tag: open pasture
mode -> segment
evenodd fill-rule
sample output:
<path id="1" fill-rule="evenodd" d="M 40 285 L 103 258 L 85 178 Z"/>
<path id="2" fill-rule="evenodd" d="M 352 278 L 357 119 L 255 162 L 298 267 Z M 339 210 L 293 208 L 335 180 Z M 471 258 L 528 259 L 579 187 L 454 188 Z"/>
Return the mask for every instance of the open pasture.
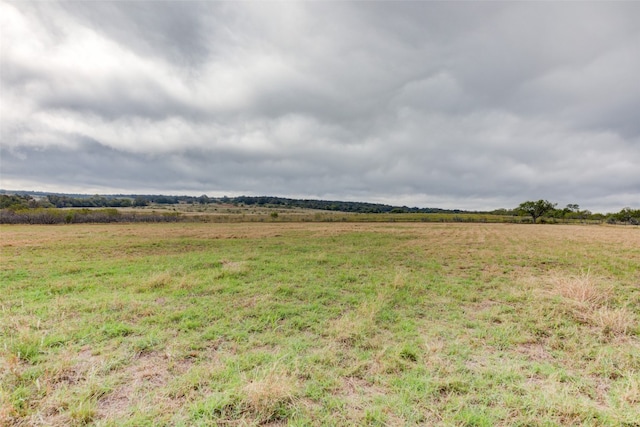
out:
<path id="1" fill-rule="evenodd" d="M 559 225 L 384 223 L 260 223 L 214 224 L 182 223 L 0 227 L 1 247 L 0 298 L 0 425 L 26 425 L 337 425 L 549 426 L 584 425 L 640 426 L 640 229 L 634 227 Z"/>

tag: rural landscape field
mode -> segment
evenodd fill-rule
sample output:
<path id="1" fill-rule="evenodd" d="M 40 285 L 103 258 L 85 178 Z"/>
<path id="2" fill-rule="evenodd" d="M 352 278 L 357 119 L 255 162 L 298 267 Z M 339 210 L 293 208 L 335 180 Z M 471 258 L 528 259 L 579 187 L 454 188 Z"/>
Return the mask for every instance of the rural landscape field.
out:
<path id="1" fill-rule="evenodd" d="M 147 224 L 0 225 L 2 270 L 0 280 L 0 425 L 190 426 L 195 425 L 325 425 L 560 426 L 575 425 L 640 426 L 640 229 L 636 226 L 432 223 L 191 223 Z"/>

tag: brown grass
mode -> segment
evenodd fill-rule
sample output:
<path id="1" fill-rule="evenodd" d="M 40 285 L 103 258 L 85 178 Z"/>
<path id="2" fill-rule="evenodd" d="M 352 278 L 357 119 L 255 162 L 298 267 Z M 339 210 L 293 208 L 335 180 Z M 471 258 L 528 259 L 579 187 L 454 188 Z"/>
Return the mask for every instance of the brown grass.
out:
<path id="1" fill-rule="evenodd" d="M 622 335 L 627 334 L 635 327 L 636 323 L 635 317 L 632 312 L 625 308 L 610 308 L 605 306 L 592 313 L 590 317 L 593 323 L 602 329 L 605 333 L 622 334 Z"/>
<path id="2" fill-rule="evenodd" d="M 336 393 L 344 397 L 350 408 L 350 410 L 347 416 L 349 422 L 355 425 L 360 424 L 365 424 L 364 421 L 366 410 L 373 402 L 377 398 L 385 396 L 385 390 L 363 379 L 352 377 L 347 377 L 342 380 L 341 388 Z"/>
<path id="3" fill-rule="evenodd" d="M 161 391 L 168 383 L 172 375 L 172 363 L 165 355 L 154 353 L 139 356 L 118 375 L 122 380 L 112 391 L 99 400 L 97 411 L 100 418 L 107 418 L 116 419 L 125 417 L 132 411 L 134 406 L 145 406 L 149 409 L 161 407 L 175 409 L 180 406 L 181 399 L 171 398 Z M 152 400 L 147 398 L 153 396 Z"/>
<path id="4" fill-rule="evenodd" d="M 629 374 L 626 385 L 622 391 L 621 396 L 622 399 L 629 404 L 634 405 L 640 405 L 640 378 L 637 374 L 635 377 Z"/>
<path id="5" fill-rule="evenodd" d="M 330 333 L 338 343 L 344 344 L 348 346 L 357 346 L 373 348 L 373 344 L 376 333 L 375 326 L 375 318 L 386 298 L 384 294 L 379 293 L 374 301 L 367 301 L 358 306 L 356 310 L 346 312 L 341 316 L 333 321 L 330 328 Z"/>
<path id="6" fill-rule="evenodd" d="M 165 272 L 161 272 L 153 274 L 147 281 L 140 286 L 139 290 L 151 290 L 160 289 L 170 285 L 173 280 L 173 276 L 170 272 L 166 271 Z"/>
<path id="7" fill-rule="evenodd" d="M 557 293 L 565 298 L 578 303 L 590 306 L 599 306 L 606 303 L 612 297 L 612 286 L 606 286 L 598 285 L 596 280 L 588 272 L 578 276 L 556 276 L 551 279 Z"/>
<path id="8" fill-rule="evenodd" d="M 630 333 L 636 325 L 635 315 L 625 307 L 611 308 L 614 287 L 610 285 L 603 285 L 604 279 L 598 279 L 592 276 L 588 272 L 578 276 L 553 276 L 551 280 L 554 286 L 553 293 L 563 297 L 567 303 L 566 310 L 570 312 L 575 318 L 581 322 L 598 327 L 606 334 L 623 335 Z"/>
<path id="9" fill-rule="evenodd" d="M 227 260 L 222 260 L 222 269 L 225 275 L 226 274 L 236 275 L 241 274 L 248 272 L 248 268 L 246 262 L 239 262 Z"/>
<path id="10" fill-rule="evenodd" d="M 273 370 L 262 377 L 254 379 L 247 383 L 242 389 L 243 401 L 251 415 L 257 417 L 263 422 L 274 421 L 277 417 L 278 409 L 283 405 L 287 405 L 293 402 L 298 392 L 298 385 L 296 380 L 290 373 Z"/>

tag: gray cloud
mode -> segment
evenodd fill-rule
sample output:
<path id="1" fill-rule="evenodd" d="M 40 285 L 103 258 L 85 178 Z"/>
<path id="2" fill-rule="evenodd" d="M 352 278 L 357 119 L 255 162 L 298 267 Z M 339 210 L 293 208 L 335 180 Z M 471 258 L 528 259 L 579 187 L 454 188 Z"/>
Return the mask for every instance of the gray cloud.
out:
<path id="1" fill-rule="evenodd" d="M 599 212 L 640 205 L 640 87 L 635 76 L 640 75 L 640 3 L 364 3 L 102 2 L 0 3 L 2 112 L 2 188 L 70 191 L 253 194 L 352 199 L 413 205 L 477 209 L 511 207 L 526 199 L 545 198 L 564 204 L 574 203 Z"/>

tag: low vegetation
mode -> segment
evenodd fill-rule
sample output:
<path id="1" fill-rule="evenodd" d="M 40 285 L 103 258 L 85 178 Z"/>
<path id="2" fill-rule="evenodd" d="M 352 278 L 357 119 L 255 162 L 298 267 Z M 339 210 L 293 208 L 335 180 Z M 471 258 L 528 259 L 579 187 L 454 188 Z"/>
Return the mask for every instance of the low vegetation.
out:
<path id="1" fill-rule="evenodd" d="M 179 212 L 157 212 L 153 211 L 149 212 L 142 211 L 138 212 L 126 211 L 122 211 L 114 208 L 102 209 L 87 209 L 89 208 L 78 209 L 35 208 L 30 208 L 26 209 L 8 209 L 0 211 L 0 223 L 7 224 L 68 224 L 91 223 L 136 222 L 176 222 L 182 219 Z"/>
<path id="2" fill-rule="evenodd" d="M 472 212 L 431 208 L 413 208 L 358 202 L 348 202 L 292 199 L 275 197 L 234 197 L 210 198 L 205 195 L 199 197 L 185 196 L 78 196 L 33 193 L 39 194 L 38 199 L 29 194 L 0 194 L 0 224 L 40 224 L 128 222 L 250 222 L 278 221 L 329 222 L 341 221 L 350 222 L 452 222 L 561 223 L 602 223 L 640 225 L 640 210 L 625 208 L 619 212 L 605 215 L 580 209 L 578 204 L 570 204 L 562 209 L 556 208 L 556 204 L 543 200 L 522 202 L 516 209 L 499 209 L 489 212 Z"/>
<path id="3" fill-rule="evenodd" d="M 0 425 L 112 426 L 169 425 L 319 425 L 566 426 L 576 425 L 637 426 L 640 414 L 640 232 L 636 227 L 610 226 L 423 223 L 271 223 L 80 224 L 67 226 L 1 225 L 0 320 Z"/>

